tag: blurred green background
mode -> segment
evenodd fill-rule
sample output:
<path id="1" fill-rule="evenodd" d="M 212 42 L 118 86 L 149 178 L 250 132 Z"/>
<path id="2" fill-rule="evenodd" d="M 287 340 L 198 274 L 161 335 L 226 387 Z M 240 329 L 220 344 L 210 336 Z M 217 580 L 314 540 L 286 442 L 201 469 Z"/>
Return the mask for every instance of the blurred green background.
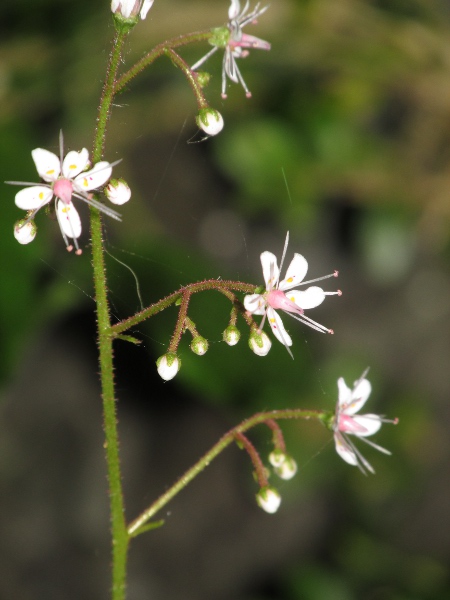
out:
<path id="1" fill-rule="evenodd" d="M 117 380 L 127 513 L 130 520 L 166 488 L 230 427 L 257 410 L 287 407 L 334 408 L 339 375 L 350 384 L 369 366 L 373 391 L 366 410 L 401 419 L 398 427 L 384 426 L 375 440 L 392 451 L 392 458 L 362 448 L 377 473 L 367 478 L 337 458 L 329 433 L 313 422 L 283 424 L 289 450 L 300 466 L 293 481 L 276 483 L 284 499 L 278 515 L 268 516 L 256 507 L 250 461 L 235 448 L 230 449 L 168 507 L 166 526 L 135 541 L 130 554 L 129 599 L 240 600 L 435 600 L 449 598 L 450 522 L 449 439 L 450 275 L 450 4 L 444 0 L 277 0 L 249 32 L 273 43 L 271 52 L 254 51 L 238 64 L 254 97 L 247 100 L 241 87 L 231 84 L 225 101 L 220 98 L 222 56 L 218 53 L 204 66 L 213 76 L 205 95 L 224 117 L 226 127 L 217 138 L 200 143 L 194 120 L 197 107 L 184 78 L 163 58 L 118 98 L 112 114 L 105 153 L 106 160 L 124 159 L 114 170 L 132 185 L 133 200 L 122 208 L 123 223 L 104 223 L 113 317 L 122 319 L 140 308 L 136 284 L 124 261 L 137 275 L 144 304 L 150 304 L 185 283 L 215 277 L 262 283 L 259 254 L 266 249 L 280 256 L 287 229 L 292 234 L 287 260 L 297 251 L 307 256 L 311 278 L 339 269 L 342 298 L 332 297 L 309 315 L 336 332 L 325 337 L 292 321 L 284 320 L 294 340 L 294 362 L 276 341 L 266 359 L 254 356 L 247 347 L 243 321 L 241 343 L 231 349 L 220 340 L 230 312 L 225 299 L 210 292 L 193 299 L 191 317 L 211 345 L 204 358 L 191 354 L 186 337 L 179 350 L 184 365 L 174 381 L 163 384 L 153 362 L 166 350 L 177 315 L 174 308 L 135 330 L 143 346 L 116 344 Z M 109 557 L 107 498 L 97 372 L 87 211 L 83 211 L 82 258 L 67 254 L 57 226 L 41 211 L 37 218 L 38 236 L 30 246 L 18 246 L 11 227 L 22 214 L 14 205 L 15 188 L 2 187 L 0 307 L 1 386 L 0 441 L 0 598 L 108 599 Z M 63 129 L 66 149 L 91 148 L 102 79 L 114 33 L 107 0 L 3 0 L 0 27 L 0 180 L 38 181 L 30 150 L 39 146 L 57 153 L 59 129 Z M 182 33 L 224 24 L 229 6 L 225 0 L 159 0 L 128 39 L 124 69 L 158 42 Z M 271 450 L 269 432 L 262 427 L 249 435 L 265 458 Z M 201 44 L 179 52 L 192 65 L 209 49 Z"/>

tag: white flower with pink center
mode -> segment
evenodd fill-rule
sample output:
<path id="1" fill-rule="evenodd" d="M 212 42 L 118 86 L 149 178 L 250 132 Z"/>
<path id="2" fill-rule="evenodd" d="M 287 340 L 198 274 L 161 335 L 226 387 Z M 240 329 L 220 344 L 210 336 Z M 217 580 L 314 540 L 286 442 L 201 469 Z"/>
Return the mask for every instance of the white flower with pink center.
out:
<path id="1" fill-rule="evenodd" d="M 249 55 L 249 49 L 255 49 L 270 50 L 271 46 L 269 42 L 242 32 L 243 28 L 250 23 L 256 24 L 257 20 L 268 8 L 268 6 L 261 8 L 259 3 L 255 6 L 254 10 L 249 12 L 249 1 L 246 2 L 244 7 L 241 11 L 240 0 L 232 0 L 228 12 L 229 20 L 226 28 L 214 30 L 214 34 L 210 41 L 214 48 L 192 66 L 191 70 L 195 70 L 199 67 L 220 48 L 224 48 L 224 53 L 222 73 L 222 97 L 227 98 L 226 89 L 227 77 L 235 83 L 240 83 L 245 91 L 247 97 L 250 98 L 251 94 L 241 74 L 235 59 L 244 58 Z"/>
<path id="2" fill-rule="evenodd" d="M 343 378 L 338 379 L 339 396 L 333 426 L 335 446 L 338 453 L 344 461 L 351 465 L 356 466 L 366 475 L 366 471 L 375 473 L 373 468 L 349 439 L 349 435 L 355 436 L 381 452 L 390 455 L 389 451 L 366 438 L 378 432 L 383 423 L 397 423 L 397 419 L 389 420 L 381 416 L 373 414 L 356 415 L 366 402 L 371 392 L 371 384 L 365 377 L 367 369 L 363 374 L 354 384 L 353 390 L 347 386 Z"/>
<path id="3" fill-rule="evenodd" d="M 265 293 L 245 295 L 244 304 L 247 311 L 253 314 L 264 316 L 260 326 L 261 330 L 267 318 L 275 336 L 286 348 L 292 357 L 289 347 L 293 344 L 291 338 L 286 330 L 280 317 L 276 311 L 281 310 L 297 320 L 322 333 L 333 333 L 333 330 L 327 328 L 313 320 L 304 314 L 305 310 L 313 308 L 321 304 L 325 299 L 327 295 L 341 295 L 342 291 L 326 292 L 318 286 L 312 286 L 303 291 L 292 289 L 298 286 L 307 284 L 338 276 L 338 272 L 308 281 L 304 281 L 308 268 L 308 263 L 302 255 L 295 253 L 293 258 L 286 272 L 285 278 L 280 281 L 280 272 L 284 261 L 289 239 L 288 231 L 280 267 L 278 269 L 277 258 L 270 252 L 266 251 L 261 254 L 261 261 L 266 288 Z"/>
<path id="4" fill-rule="evenodd" d="M 88 149 L 84 148 L 79 152 L 71 151 L 63 158 L 63 141 L 61 132 L 60 137 L 60 159 L 53 153 L 41 148 L 33 149 L 32 156 L 38 173 L 45 183 L 40 184 L 11 181 L 5 183 L 28 186 L 17 193 L 15 197 L 15 203 L 19 208 L 28 211 L 26 219 L 22 220 L 20 227 L 25 227 L 32 221 L 39 210 L 49 204 L 55 197 L 55 210 L 59 225 L 68 251 L 72 250 L 75 245 L 77 255 L 81 253 L 77 240 L 80 236 L 82 229 L 80 217 L 72 201 L 73 196 L 80 199 L 115 219 L 121 220 L 120 214 L 94 199 L 89 192 L 103 186 L 110 178 L 113 166 L 118 163 L 99 162 L 90 170 L 85 170 L 90 166 Z M 69 242 L 69 238 L 73 239 L 73 244 Z"/>

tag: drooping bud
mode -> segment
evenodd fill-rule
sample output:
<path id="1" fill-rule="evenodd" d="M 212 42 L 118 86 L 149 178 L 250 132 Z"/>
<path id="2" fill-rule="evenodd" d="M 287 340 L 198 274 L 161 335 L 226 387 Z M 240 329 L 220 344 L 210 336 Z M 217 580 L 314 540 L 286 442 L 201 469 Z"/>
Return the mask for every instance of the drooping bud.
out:
<path id="1" fill-rule="evenodd" d="M 192 351 L 196 354 L 200 356 L 204 355 L 207 351 L 209 346 L 207 339 L 201 336 L 197 336 L 195 337 L 194 337 L 190 345 Z"/>
<path id="2" fill-rule="evenodd" d="M 268 336 L 263 332 L 252 331 L 249 338 L 249 346 L 252 351 L 259 356 L 266 356 L 271 348 L 271 342 Z"/>
<path id="3" fill-rule="evenodd" d="M 237 344 L 240 338 L 241 334 L 237 327 L 233 325 L 230 325 L 224 330 L 223 335 L 223 339 L 229 346 L 233 346 Z"/>
<path id="4" fill-rule="evenodd" d="M 139 15 L 141 19 L 145 19 L 148 12 L 153 4 L 154 0 L 111 0 L 111 10 L 115 15 L 119 15 L 125 19 L 134 19 Z"/>
<path id="5" fill-rule="evenodd" d="M 19 243 L 25 245 L 33 241 L 36 236 L 37 232 L 37 227 L 34 221 L 27 221 L 27 219 L 21 219 L 15 223 L 14 228 L 14 236 Z"/>
<path id="6" fill-rule="evenodd" d="M 267 486 L 260 489 L 256 496 L 256 500 L 259 506 L 266 512 L 271 514 L 275 513 L 278 509 L 281 503 L 281 497 L 277 490 L 271 486 Z"/>
<path id="7" fill-rule="evenodd" d="M 298 469 L 296 461 L 290 456 L 286 455 L 286 459 L 282 464 L 278 466 L 274 466 L 274 471 L 280 478 L 285 480 L 289 480 L 294 477 Z"/>
<path id="8" fill-rule="evenodd" d="M 173 379 L 178 372 L 181 366 L 181 361 L 174 352 L 168 352 L 157 359 L 156 363 L 157 365 L 157 370 L 162 379 L 166 381 Z"/>
<path id="9" fill-rule="evenodd" d="M 270 453 L 268 458 L 270 463 L 273 467 L 277 467 L 283 464 L 285 461 L 287 457 L 286 453 L 281 450 L 280 448 L 276 448 Z"/>
<path id="10" fill-rule="evenodd" d="M 205 108 L 200 110 L 199 114 L 196 118 L 196 122 L 199 128 L 200 128 L 207 134 L 211 136 L 217 135 L 223 129 L 224 123 L 223 119 L 221 115 L 217 110 L 210 108 Z"/>
<path id="11" fill-rule="evenodd" d="M 122 205 L 127 202 L 128 202 L 131 197 L 131 191 L 128 185 L 124 179 L 120 178 L 121 179 L 112 179 L 104 190 L 104 193 L 111 203 L 118 205 Z"/>

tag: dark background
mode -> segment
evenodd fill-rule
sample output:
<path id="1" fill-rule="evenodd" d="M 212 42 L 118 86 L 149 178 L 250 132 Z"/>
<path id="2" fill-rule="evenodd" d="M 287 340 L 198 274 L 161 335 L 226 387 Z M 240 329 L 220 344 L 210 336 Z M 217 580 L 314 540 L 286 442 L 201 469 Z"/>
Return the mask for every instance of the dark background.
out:
<path id="1" fill-rule="evenodd" d="M 349 385 L 369 366 L 373 391 L 366 410 L 401 419 L 398 427 L 384 426 L 375 440 L 392 451 L 392 458 L 363 447 L 377 474 L 367 478 L 336 456 L 330 433 L 316 423 L 290 422 L 283 425 L 289 450 L 300 466 L 292 482 L 275 482 L 284 500 L 276 516 L 263 513 L 254 503 L 256 488 L 247 456 L 232 446 L 162 512 L 166 525 L 133 541 L 130 555 L 129 600 L 329 600 L 431 600 L 449 598 L 448 562 L 450 558 L 449 405 L 450 10 L 445 0 L 277 0 L 249 32 L 272 42 L 271 52 L 254 51 L 238 64 L 254 96 L 247 100 L 240 86 L 230 85 L 226 102 L 221 99 L 221 52 L 204 65 L 213 76 L 206 93 L 211 105 L 221 111 L 226 125 L 219 137 L 200 144 L 194 120 L 197 107 L 184 78 L 163 58 L 132 84 L 113 110 L 104 158 L 124 160 L 114 170 L 132 185 L 133 201 L 121 208 L 123 222 L 106 221 L 110 298 L 114 318 L 124 318 L 140 308 L 135 279 L 115 258 L 126 263 L 136 273 L 145 305 L 187 283 L 217 276 L 262 284 L 259 253 L 268 249 L 280 257 L 287 229 L 292 233 L 287 261 L 295 251 L 307 256 L 311 278 L 339 269 L 342 298 L 332 297 L 309 315 L 336 332 L 326 337 L 284 318 L 294 342 L 294 362 L 276 340 L 266 359 L 251 354 L 243 321 L 241 342 L 231 349 L 220 340 L 230 312 L 226 299 L 211 292 L 194 298 L 191 317 L 211 345 L 204 358 L 192 355 L 187 337 L 180 346 L 183 368 L 172 382 L 162 383 L 154 362 L 166 350 L 177 315 L 173 308 L 134 330 L 143 343 L 139 348 L 120 341 L 116 347 L 116 376 L 127 518 L 132 519 L 170 485 L 228 429 L 257 410 L 293 407 L 333 409 L 337 396 L 336 378 L 343 376 Z M 37 218 L 38 236 L 32 244 L 21 247 L 12 237 L 12 225 L 21 215 L 14 203 L 15 188 L 3 185 L 0 245 L 0 385 L 0 598 L 16 599 L 108 599 L 110 560 L 108 510 L 95 339 L 87 212 L 83 211 L 82 258 L 67 254 L 56 224 L 41 211 Z M 38 181 L 30 151 L 39 146 L 57 153 L 59 129 L 63 129 L 66 149 L 91 148 L 99 95 L 113 31 L 108 1 L 3 0 L 0 24 L 0 180 Z M 156 43 L 180 33 L 224 24 L 228 2 L 157 0 L 145 21 L 138 25 L 127 43 L 124 61 L 129 66 Z M 265 459 L 271 449 L 269 432 L 263 426 L 249 434 Z M 191 65 L 209 49 L 204 44 L 180 51 Z"/>

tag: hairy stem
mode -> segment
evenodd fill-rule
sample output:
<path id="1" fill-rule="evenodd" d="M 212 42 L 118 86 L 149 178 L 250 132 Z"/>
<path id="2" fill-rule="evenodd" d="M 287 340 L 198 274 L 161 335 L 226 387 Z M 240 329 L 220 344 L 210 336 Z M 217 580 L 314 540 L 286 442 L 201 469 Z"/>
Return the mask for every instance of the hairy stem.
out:
<path id="1" fill-rule="evenodd" d="M 235 302 L 235 296 L 229 292 L 233 290 L 249 294 L 254 292 L 257 286 L 241 282 L 218 280 L 212 279 L 188 285 L 173 293 L 132 316 L 112 326 L 110 331 L 116 336 L 121 333 L 151 317 L 174 304 L 181 298 L 186 291 L 191 295 L 200 292 L 210 290 L 216 290 L 227 296 L 233 302 Z"/>
<path id="2" fill-rule="evenodd" d="M 104 256 L 101 213 L 91 206 L 91 228 L 92 260 L 95 290 L 100 372 L 103 406 L 103 424 L 105 436 L 105 449 L 107 465 L 110 503 L 110 513 L 112 540 L 112 600 L 125 600 L 127 552 L 129 541 L 124 512 L 124 503 L 121 478 L 114 383 L 113 354 L 110 315 L 107 294 L 107 285 Z M 110 56 L 106 79 L 99 108 L 93 151 L 93 162 L 98 162 L 102 157 L 108 120 L 114 93 L 114 85 L 125 34 L 117 33 Z"/>

